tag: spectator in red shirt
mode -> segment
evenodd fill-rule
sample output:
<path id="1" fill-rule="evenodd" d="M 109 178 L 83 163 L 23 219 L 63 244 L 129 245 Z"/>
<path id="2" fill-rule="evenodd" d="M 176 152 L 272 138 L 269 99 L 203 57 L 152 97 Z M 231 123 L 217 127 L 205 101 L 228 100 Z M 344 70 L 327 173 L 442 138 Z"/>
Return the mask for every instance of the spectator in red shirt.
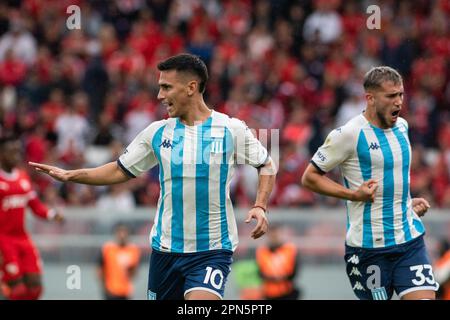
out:
<path id="1" fill-rule="evenodd" d="M 25 78 L 27 69 L 25 63 L 18 59 L 14 57 L 12 49 L 8 49 L 5 54 L 4 60 L 0 64 L 0 84 L 5 85 L 17 86 L 21 84 Z"/>

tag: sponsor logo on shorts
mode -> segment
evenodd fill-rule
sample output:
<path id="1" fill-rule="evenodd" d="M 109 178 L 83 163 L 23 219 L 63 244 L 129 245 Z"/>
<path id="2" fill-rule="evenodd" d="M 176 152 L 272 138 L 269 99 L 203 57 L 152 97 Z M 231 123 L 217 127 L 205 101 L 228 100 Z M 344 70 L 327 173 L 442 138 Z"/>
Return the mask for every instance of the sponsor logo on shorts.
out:
<path id="1" fill-rule="evenodd" d="M 388 296 L 386 291 L 384 287 L 379 287 L 381 288 L 377 288 L 371 289 L 371 293 L 372 293 L 373 300 L 388 300 Z"/>
<path id="2" fill-rule="evenodd" d="M 147 296 L 148 300 L 156 300 L 157 296 L 156 293 L 155 293 L 150 290 L 148 290 Z"/>

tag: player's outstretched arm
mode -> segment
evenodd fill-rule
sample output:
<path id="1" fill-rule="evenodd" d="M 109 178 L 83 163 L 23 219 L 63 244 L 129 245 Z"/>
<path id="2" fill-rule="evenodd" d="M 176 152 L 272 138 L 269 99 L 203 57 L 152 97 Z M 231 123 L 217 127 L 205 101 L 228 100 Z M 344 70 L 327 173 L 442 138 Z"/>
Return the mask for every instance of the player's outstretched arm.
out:
<path id="1" fill-rule="evenodd" d="M 67 170 L 57 167 L 39 163 L 29 162 L 29 165 L 33 167 L 38 171 L 47 174 L 57 180 L 64 182 L 73 182 L 92 185 L 109 185 L 124 182 L 130 179 L 123 171 L 116 162 L 111 162 L 95 168 L 88 168 L 72 170 Z"/>
<path id="2" fill-rule="evenodd" d="M 378 187 L 377 181 L 374 179 L 370 179 L 366 181 L 356 190 L 351 190 L 343 186 L 328 178 L 313 165 L 309 164 L 302 177 L 301 181 L 303 186 L 313 191 L 324 195 L 331 196 L 346 200 L 366 202 L 373 202 L 375 197 L 375 193 Z"/>

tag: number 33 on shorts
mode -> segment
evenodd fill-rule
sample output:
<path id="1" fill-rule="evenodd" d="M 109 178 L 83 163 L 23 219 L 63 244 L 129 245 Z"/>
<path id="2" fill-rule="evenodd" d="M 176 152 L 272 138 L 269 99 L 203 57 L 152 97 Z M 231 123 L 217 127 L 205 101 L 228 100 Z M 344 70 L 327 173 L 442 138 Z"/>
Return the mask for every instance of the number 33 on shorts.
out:
<path id="1" fill-rule="evenodd" d="M 419 265 L 411 266 L 410 269 L 411 271 L 415 272 L 415 277 L 416 278 L 412 279 L 412 283 L 416 286 L 423 286 L 426 282 L 429 286 L 430 285 L 434 286 L 436 282 L 434 278 L 432 270 L 432 266 L 428 264 L 423 264 L 425 265 Z"/>

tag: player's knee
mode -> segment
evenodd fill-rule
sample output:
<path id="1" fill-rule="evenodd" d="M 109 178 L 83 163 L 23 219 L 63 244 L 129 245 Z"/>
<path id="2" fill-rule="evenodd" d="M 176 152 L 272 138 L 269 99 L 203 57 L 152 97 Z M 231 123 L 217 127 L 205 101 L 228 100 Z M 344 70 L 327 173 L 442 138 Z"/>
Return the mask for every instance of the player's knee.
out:
<path id="1" fill-rule="evenodd" d="M 27 290 L 26 299 L 29 300 L 35 300 L 39 299 L 42 294 L 43 290 L 43 287 L 41 286 L 34 286 L 32 287 L 28 287 Z"/>
<path id="2" fill-rule="evenodd" d="M 6 297 L 11 300 L 22 300 L 26 299 L 27 292 L 27 288 L 24 283 L 21 281 L 19 282 L 12 282 L 7 284 L 8 288 L 8 290 L 6 290 Z"/>
<path id="3" fill-rule="evenodd" d="M 208 291 L 202 290 L 193 290 L 195 291 L 191 291 L 185 294 L 185 300 L 221 300 L 221 298 L 219 294 Z"/>
<path id="4" fill-rule="evenodd" d="M 24 277 L 24 282 L 26 286 L 30 288 L 33 287 L 42 287 L 42 283 L 40 274 L 26 274 Z"/>
<path id="5" fill-rule="evenodd" d="M 436 296 L 435 291 L 429 290 L 419 290 L 421 291 L 416 291 L 406 294 L 401 297 L 402 300 L 435 300 L 436 298 Z"/>
<path id="6" fill-rule="evenodd" d="M 43 291 L 42 283 L 40 274 L 35 273 L 37 274 L 26 274 L 24 277 L 24 282 L 27 288 L 26 299 L 29 300 L 38 300 L 41 295 Z"/>

